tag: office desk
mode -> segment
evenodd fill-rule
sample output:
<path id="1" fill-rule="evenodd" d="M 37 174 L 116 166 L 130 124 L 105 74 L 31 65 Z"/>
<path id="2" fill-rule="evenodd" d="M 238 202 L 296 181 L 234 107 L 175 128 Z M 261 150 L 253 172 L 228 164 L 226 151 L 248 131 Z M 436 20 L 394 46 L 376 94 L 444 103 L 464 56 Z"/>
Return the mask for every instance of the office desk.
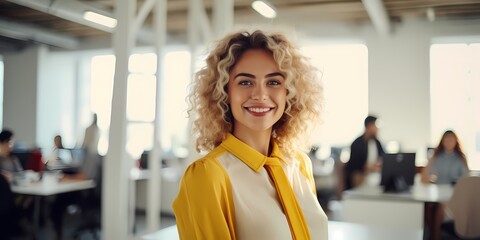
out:
<path id="1" fill-rule="evenodd" d="M 329 221 L 328 226 L 329 240 L 383 240 L 387 239 L 392 240 L 417 240 L 422 239 L 422 231 L 394 229 L 390 228 L 381 228 L 352 223 Z M 177 231 L 176 224 L 154 233 L 143 236 L 141 240 L 178 240 L 179 238 Z"/>
<path id="2" fill-rule="evenodd" d="M 39 196 L 48 196 L 62 193 L 75 191 L 93 188 L 95 184 L 93 180 L 80 180 L 82 181 L 77 181 L 59 182 L 55 184 L 42 184 L 42 182 L 33 183 L 33 184 L 18 186 L 20 185 L 11 185 L 12 192 L 19 194 Z"/>
<path id="3" fill-rule="evenodd" d="M 409 192 L 401 193 L 383 193 L 382 186 L 365 185 L 353 190 L 344 192 L 344 218 L 346 222 L 350 222 L 371 225 L 381 227 L 386 227 L 418 230 L 419 229 L 424 229 L 424 209 L 425 203 L 440 203 L 448 201 L 451 197 L 453 193 L 453 186 L 449 185 L 440 185 L 416 183 Z"/>
<path id="4" fill-rule="evenodd" d="M 12 185 L 11 188 L 12 192 L 17 194 L 30 195 L 34 197 L 34 207 L 33 226 L 33 230 L 34 238 L 37 233 L 38 229 L 39 216 L 40 210 L 40 201 L 41 197 L 49 196 L 58 194 L 63 193 L 76 191 L 94 188 L 95 184 L 93 180 L 82 180 L 80 181 L 76 181 L 60 182 L 52 184 L 44 184 L 41 182 L 34 183 L 27 185 L 17 186 L 19 185 Z"/>

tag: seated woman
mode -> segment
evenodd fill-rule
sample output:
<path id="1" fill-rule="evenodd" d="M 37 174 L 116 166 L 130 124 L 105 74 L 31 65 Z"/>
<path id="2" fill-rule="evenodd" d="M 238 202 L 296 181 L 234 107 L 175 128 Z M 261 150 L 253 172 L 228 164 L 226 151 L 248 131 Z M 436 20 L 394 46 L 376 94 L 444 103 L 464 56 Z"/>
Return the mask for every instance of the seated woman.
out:
<path id="1" fill-rule="evenodd" d="M 435 148 L 433 156 L 429 160 L 427 165 L 422 172 L 422 182 L 426 183 L 447 184 L 454 184 L 459 178 L 468 173 L 468 167 L 465 155 L 463 152 L 457 136 L 452 130 L 448 130 L 443 135 L 437 147 Z"/>
<path id="2" fill-rule="evenodd" d="M 426 183 L 445 184 L 455 184 L 457 180 L 468 173 L 468 167 L 465 155 L 463 152 L 457 136 L 453 131 L 449 130 L 443 134 L 437 147 L 435 148 L 433 156 L 429 160 L 427 166 L 423 169 L 421 177 L 422 177 L 422 182 Z M 440 227 L 444 219 L 444 204 L 428 203 L 425 206 L 425 220 L 431 235 L 430 239 L 440 239 Z"/>

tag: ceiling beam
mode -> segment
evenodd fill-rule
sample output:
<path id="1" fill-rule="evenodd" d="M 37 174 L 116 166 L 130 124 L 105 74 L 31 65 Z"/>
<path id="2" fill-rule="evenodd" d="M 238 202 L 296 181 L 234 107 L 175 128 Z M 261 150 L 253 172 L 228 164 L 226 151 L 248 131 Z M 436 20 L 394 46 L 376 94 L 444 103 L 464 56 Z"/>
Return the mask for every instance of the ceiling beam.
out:
<path id="1" fill-rule="evenodd" d="M 79 44 L 79 40 L 76 38 L 68 35 L 56 33 L 51 31 L 50 30 L 24 24 L 17 23 L 10 21 L 0 19 L 0 35 L 19 40 L 30 40 L 41 43 L 57 47 L 69 49 L 75 49 Z"/>
<path id="2" fill-rule="evenodd" d="M 388 14 L 382 0 L 362 0 L 362 1 L 373 24 L 376 30 L 382 35 L 388 35 L 390 32 L 390 22 Z"/>
<path id="3" fill-rule="evenodd" d="M 454 0 L 456 1 L 448 0 L 426 0 L 422 1 L 412 0 L 408 1 L 404 0 L 391 0 L 385 2 L 385 6 L 389 9 L 405 9 L 420 8 L 439 7 L 462 6 L 468 7 L 472 7 L 472 5 L 478 5 L 480 1 L 476 0 Z"/>
<path id="4" fill-rule="evenodd" d="M 55 16 L 74 22 L 94 28 L 107 32 L 113 32 L 113 29 L 96 23 L 91 22 L 83 18 L 84 11 L 91 11 L 107 16 L 111 17 L 114 15 L 109 11 L 104 9 L 100 9 L 75 0 L 64 0 L 60 1 L 44 0 L 7 0 L 10 2 L 27 7 Z"/>
<path id="5" fill-rule="evenodd" d="M 102 9 L 93 5 L 87 4 L 77 0 L 64 0 L 58 1 L 46 0 L 7 0 L 7 1 L 43 12 L 80 24 L 97 29 L 107 32 L 112 33 L 114 29 L 95 23 L 89 21 L 83 18 L 84 11 L 92 11 L 110 17 L 114 17 L 111 10 Z M 137 40 L 138 42 L 151 44 L 152 42 L 153 32 L 149 26 L 148 28 L 145 24 L 138 29 Z"/>
<path id="6" fill-rule="evenodd" d="M 148 15 L 156 5 L 156 0 L 146 0 L 141 6 L 134 20 L 132 28 L 133 28 L 133 32 L 136 34 L 138 29 L 142 28 L 141 27 L 144 23 Z"/>
<path id="7" fill-rule="evenodd" d="M 0 43 L 0 54 L 2 53 L 19 51 L 20 50 L 25 47 L 26 44 L 22 42 L 17 43 L 9 42 L 1 40 Z M 0 59 L 1 61 L 1 56 Z"/>

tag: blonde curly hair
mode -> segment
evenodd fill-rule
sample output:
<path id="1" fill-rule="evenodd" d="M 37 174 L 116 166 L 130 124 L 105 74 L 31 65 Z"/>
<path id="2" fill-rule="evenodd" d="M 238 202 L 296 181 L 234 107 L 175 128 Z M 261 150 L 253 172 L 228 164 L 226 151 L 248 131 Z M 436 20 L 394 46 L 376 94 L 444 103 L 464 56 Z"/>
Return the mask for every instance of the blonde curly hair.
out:
<path id="1" fill-rule="evenodd" d="M 187 97 L 191 106 L 188 112 L 190 116 L 195 113 L 196 118 L 193 123 L 193 129 L 196 139 L 196 151 L 210 151 L 219 145 L 225 139 L 227 134 L 233 132 L 233 117 L 228 102 L 227 85 L 229 81 L 229 73 L 243 53 L 252 49 L 262 49 L 272 53 L 274 59 L 278 66 L 280 71 L 285 77 L 285 85 L 288 92 L 285 112 L 277 123 L 273 125 L 272 138 L 282 149 L 287 156 L 293 156 L 300 150 L 307 150 L 309 138 L 305 136 L 314 124 L 319 122 L 323 103 L 323 88 L 319 81 L 316 70 L 291 42 L 282 34 L 278 33 L 269 34 L 258 30 L 251 33 L 244 31 L 231 34 L 218 41 L 206 60 L 206 66 L 196 73 L 191 92 Z"/>

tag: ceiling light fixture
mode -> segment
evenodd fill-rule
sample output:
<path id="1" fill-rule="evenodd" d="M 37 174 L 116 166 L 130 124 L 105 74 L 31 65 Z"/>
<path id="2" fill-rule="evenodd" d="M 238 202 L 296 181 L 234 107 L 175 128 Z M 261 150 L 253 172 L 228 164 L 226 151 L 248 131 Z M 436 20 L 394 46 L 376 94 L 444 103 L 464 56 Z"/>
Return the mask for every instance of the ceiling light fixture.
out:
<path id="1" fill-rule="evenodd" d="M 117 20 L 113 18 L 103 15 L 90 11 L 85 11 L 83 17 L 83 18 L 87 20 L 101 25 L 106 26 L 110 28 L 115 28 L 117 24 Z"/>
<path id="2" fill-rule="evenodd" d="M 275 18 L 276 16 L 277 15 L 275 10 L 272 5 L 266 2 L 267 1 L 261 1 L 260 0 L 252 2 L 252 5 L 251 5 L 253 9 L 263 16 L 267 18 Z"/>

